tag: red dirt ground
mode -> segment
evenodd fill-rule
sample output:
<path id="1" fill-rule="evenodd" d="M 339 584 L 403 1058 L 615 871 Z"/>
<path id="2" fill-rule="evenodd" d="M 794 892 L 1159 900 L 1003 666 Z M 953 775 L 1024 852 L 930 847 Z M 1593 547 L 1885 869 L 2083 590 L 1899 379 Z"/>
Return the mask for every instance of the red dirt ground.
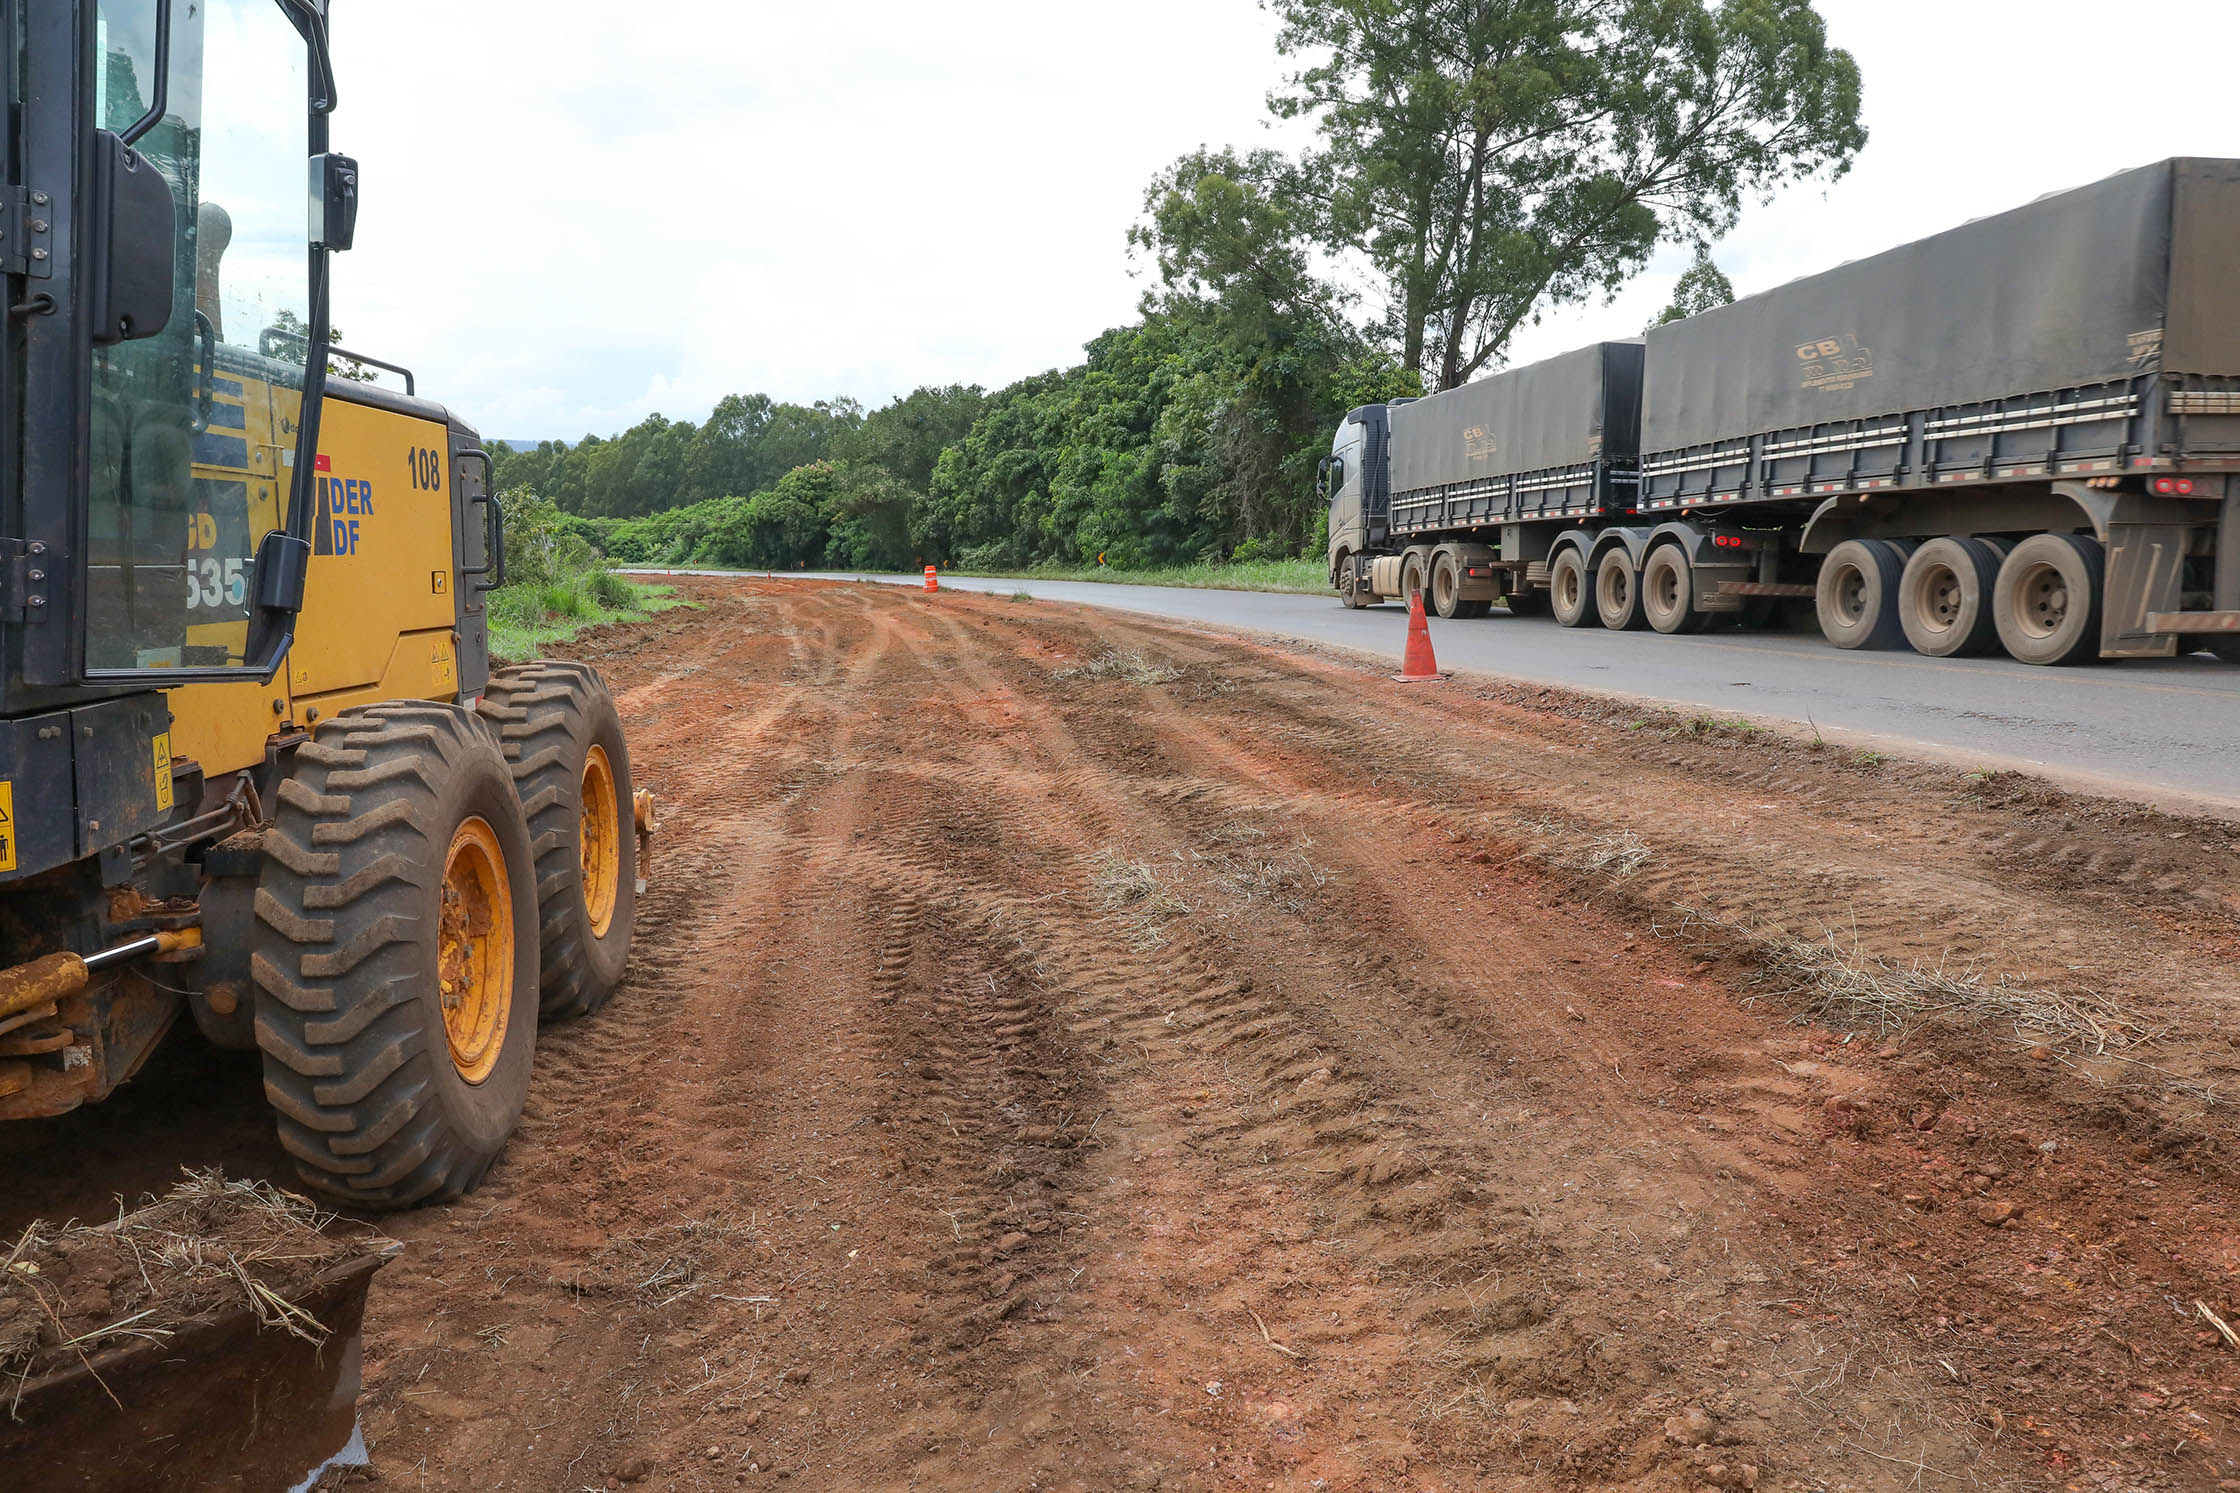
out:
<path id="1" fill-rule="evenodd" d="M 384 1221 L 410 1248 L 374 1286 L 364 1417 L 376 1464 L 347 1487 L 930 1490 L 2240 1488 L 2240 1359 L 2203 1314 L 2240 1321 L 2231 1106 L 2240 1069 L 2240 833 L 2033 785 L 1816 751 L 1741 728 L 1488 684 L 1403 688 L 1353 663 L 1029 600 L 745 580 L 691 584 L 698 607 L 595 636 L 574 650 L 607 672 L 663 819 L 631 977 L 605 1013 L 546 1033 L 527 1121 L 488 1185 L 459 1206 Z M 177 1157 L 151 1097 L 30 1134 L 31 1155 L 107 1157 L 112 1190 Z M 1944 970 L 1929 1011 L 1822 1002 L 1799 972 Z M 201 1136 L 243 1166 L 269 1164 L 250 1096 Z M 178 1059 L 135 1088 L 241 1085 L 238 1063 Z"/>

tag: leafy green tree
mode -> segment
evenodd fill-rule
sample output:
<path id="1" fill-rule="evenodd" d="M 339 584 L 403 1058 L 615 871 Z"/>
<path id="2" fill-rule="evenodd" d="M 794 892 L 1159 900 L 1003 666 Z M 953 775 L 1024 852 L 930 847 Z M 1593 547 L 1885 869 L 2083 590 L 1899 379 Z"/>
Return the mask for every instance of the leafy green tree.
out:
<path id="1" fill-rule="evenodd" d="M 1733 284 L 1711 258 L 1708 244 L 1698 242 L 1692 264 L 1676 281 L 1672 300 L 1651 327 L 1668 324 L 1732 302 L 1736 299 Z"/>
<path id="2" fill-rule="evenodd" d="M 837 479 L 825 509 L 829 527 L 827 560 L 829 564 L 851 568 L 906 569 L 919 561 L 920 552 L 912 534 L 912 514 L 926 499 L 921 491 L 880 464 L 846 463 L 836 466 Z"/>
<path id="3" fill-rule="evenodd" d="M 942 451 L 965 436 L 989 401 L 980 386 L 951 385 L 943 387 L 922 387 L 862 416 L 859 424 L 835 434 L 831 454 L 848 463 L 881 467 L 914 491 L 925 492 Z"/>
<path id="4" fill-rule="evenodd" d="M 277 308 L 272 329 L 293 339 L 280 341 L 272 353 L 277 360 L 302 366 L 306 361 L 309 344 L 309 326 L 295 311 L 286 307 Z M 373 383 L 379 378 L 379 370 L 344 359 L 339 361 L 330 358 L 327 369 L 329 377 L 352 382 Z M 337 327 L 330 327 L 327 341 L 338 347 L 345 340 L 343 331 Z"/>
<path id="5" fill-rule="evenodd" d="M 1862 145 L 1859 72 L 1850 55 L 1831 46 L 1810 0 L 1263 0 L 1280 20 L 1279 49 L 1302 64 L 1270 104 L 1279 117 L 1314 119 L 1322 140 L 1289 175 L 1295 205 L 1326 251 L 1365 260 L 1382 284 L 1401 362 L 1444 390 L 1498 362 L 1516 330 L 1547 309 L 1616 290 L 1666 237 L 1717 235 L 1733 225 L 1744 197 L 1823 171 L 1840 176 Z"/>

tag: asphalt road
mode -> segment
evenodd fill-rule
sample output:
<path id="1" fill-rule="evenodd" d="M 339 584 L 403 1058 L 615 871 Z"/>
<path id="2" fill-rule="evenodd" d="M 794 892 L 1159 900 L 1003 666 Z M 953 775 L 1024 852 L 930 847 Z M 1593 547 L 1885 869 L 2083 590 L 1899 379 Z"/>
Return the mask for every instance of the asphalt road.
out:
<path id="1" fill-rule="evenodd" d="M 2240 668 L 2202 653 L 2170 660 L 2108 662 L 2064 669 L 2031 668 L 2003 658 L 1932 659 L 1905 652 L 1845 651 L 1827 645 L 1818 635 L 1727 631 L 1690 637 L 1563 628 L 1546 619 L 1514 619 L 1498 611 L 1486 619 L 1430 623 L 1441 667 L 1608 693 L 1815 729 L 1844 744 L 1971 766 L 2018 767 L 2095 790 L 2240 815 Z M 1399 660 L 1407 614 L 1395 605 L 1348 613 L 1334 597 L 1072 582 L 942 578 L 943 587 L 1069 601 L 1334 645 Z M 800 578 L 923 585 L 919 577 L 821 574 Z"/>

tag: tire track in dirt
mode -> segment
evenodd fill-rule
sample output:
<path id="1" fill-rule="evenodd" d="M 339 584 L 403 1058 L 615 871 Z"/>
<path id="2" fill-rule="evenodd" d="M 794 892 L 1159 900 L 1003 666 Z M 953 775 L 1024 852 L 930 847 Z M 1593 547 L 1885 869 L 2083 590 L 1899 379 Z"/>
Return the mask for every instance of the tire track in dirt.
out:
<path id="1" fill-rule="evenodd" d="M 2237 993 L 2227 971 L 2240 945 L 2240 901 L 2229 891 L 2240 842 L 2226 826 L 2178 825 L 2153 814 L 2093 841 L 1998 823 L 1996 813 L 1944 794 L 1922 814 L 1855 814 L 1872 780 L 1807 752 L 1803 764 L 1752 764 L 1777 748 L 1743 735 L 1744 750 L 1580 728 L 1577 722 L 1472 711 L 1469 733 L 1458 732 L 1451 700 L 1435 708 L 1400 690 L 1381 719 L 1360 698 L 1324 701 L 1293 679 L 1285 689 L 1285 717 L 1305 719 L 1271 734 L 1257 702 L 1224 710 L 1220 693 L 1207 697 L 1230 726 L 1218 743 L 1214 770 L 1247 773 L 1284 799 L 1369 773 L 1371 788 L 1339 796 L 1412 812 L 1436 804 L 1457 833 L 1574 856 L 1614 826 L 1632 834 L 1648 859 L 1623 890 L 1645 912 L 1692 906 L 1742 928 L 1789 930 L 1809 940 L 1830 937 L 1854 956 L 2084 992 L 2137 1010 L 2142 1034 L 2173 1024 L 2188 1037 L 2141 1055 L 2194 1081 L 2233 1090 L 2240 1074 L 2224 1043 L 2190 1041 L 2199 1013 L 2230 1022 Z M 1624 771 L 1578 773 L 1555 762 L 1593 761 L 1615 744 L 1625 751 Z M 2162 1106 L 2195 1127 L 2203 1117 L 2182 1084 L 2162 1096 Z M 1488 738 L 1534 746 L 1533 760 L 1453 744 Z M 2139 1074 L 2101 1063 L 2093 1075 L 2123 1085 Z M 1675 767 L 1668 777 L 1641 765 Z"/>
<path id="2" fill-rule="evenodd" d="M 1635 823 L 1658 852 L 1789 919 L 1857 899 L 1875 938 L 1919 937 L 1916 860 L 1973 910 L 1995 891 L 2032 939 L 2052 899 L 1962 861 L 1996 855 L 1979 808 L 1950 842 L 1904 823 L 1932 794 L 1862 775 L 1850 815 L 1882 833 L 1877 856 L 1791 864 L 1844 817 L 1823 803 L 1831 769 L 1766 759 L 1753 741 L 1642 742 L 1617 727 L 1439 691 L 1385 700 L 1341 669 L 1103 616 L 975 598 L 753 584 L 692 587 L 707 612 L 668 630 L 622 629 L 585 649 L 619 678 L 641 775 L 670 805 L 630 983 L 605 1014 L 548 1042 L 533 1118 L 491 1190 L 408 1226 L 413 1248 L 376 1293 L 369 1423 L 385 1478 L 424 1467 L 447 1485 L 866 1488 L 1903 1487 L 1941 1470 L 1994 1485 L 2177 1486 L 2232 1457 L 2232 1391 L 2171 1328 L 2157 1280 L 2207 1292 L 2240 1257 L 2184 1220 L 2233 1206 L 2224 1182 L 2128 1159 L 2122 1133 L 2058 1127 L 2061 1093 L 1975 1055 L 1857 1047 L 1751 1006 L 1741 970 L 1653 937 L 1643 911 L 1694 886 L 1639 873 L 1618 885 L 1519 858 Z M 2122 826 L 2100 863 L 2121 918 L 2088 953 L 2147 942 L 2144 906 L 2171 859 Z M 1165 684 L 1058 674 L 1118 646 L 1181 670 Z M 1735 814 L 1792 799 L 1799 821 L 1747 825 L 1751 855 L 1733 849 Z M 2181 949 L 2155 977 L 2184 988 L 2201 956 Z M 1976 1209 L 2011 1200 L 2024 1214 L 1987 1231 Z"/>
<path id="3" fill-rule="evenodd" d="M 1219 951 L 1197 942 L 1172 952 L 1175 964 L 1205 971 L 1177 988 L 1164 980 L 1146 991 L 1127 973 L 1142 963 L 1139 949 L 1063 936 L 1036 955 L 1058 965 L 1064 987 L 1106 992 L 1073 1008 L 1082 1033 L 1119 1024 L 1148 1056 L 1153 1044 L 1167 1048 L 1179 1022 L 1227 1072 L 1247 1063 L 1258 1083 L 1326 1081 L 1329 1090 L 1286 1118 L 1201 1128 L 1193 1146 L 1223 1146 L 1237 1164 L 1269 1164 L 1278 1149 L 1300 1173 L 1293 1182 L 1310 1192 L 1349 1191 L 1358 1195 L 1323 1226 L 1381 1258 L 1379 1268 L 1407 1270 L 1423 1300 L 1410 1308 L 1410 1322 L 1446 1329 L 1439 1353 L 1471 1370 L 1503 1367 L 1512 1390 L 1529 1378 L 1516 1365 L 1550 1357 L 1546 1344 L 1529 1351 L 1486 1346 L 1487 1324 L 1502 1332 L 1544 1328 L 1550 1320 L 1548 1287 L 1493 1299 L 1452 1288 L 1500 1267 L 1482 1258 L 1482 1237 L 1466 1231 L 1452 1240 L 1424 1226 L 1441 1220 L 1479 1185 L 1452 1179 L 1453 1157 L 1440 1154 L 1429 1124 L 1404 1105 L 1374 1108 L 1350 1077 L 1332 1077 L 1329 1041 L 1312 1035 L 1287 1007 L 1252 995 L 1253 981 L 1214 973 Z M 1406 1231 L 1404 1241 L 1388 1237 L 1388 1214 L 1380 1193 L 1430 1185 L 1431 1197 L 1411 1199 L 1390 1219 Z M 1562 1321 L 1539 1335 L 1555 1339 L 1557 1356 L 1576 1349 L 1581 1339 Z M 998 920 L 1020 916 L 1011 899 L 999 896 L 982 910 Z M 1044 746 L 1054 757 L 1070 757 L 1066 733 L 1046 731 Z M 948 883 L 955 868 L 920 864 L 918 871 Z M 1296 1144 L 1301 1119 L 1311 1127 L 1305 1145 Z M 1315 1125 L 1315 1116 L 1331 1110 L 1331 1124 Z M 1075 781 L 1068 803 L 1084 797 Z"/>

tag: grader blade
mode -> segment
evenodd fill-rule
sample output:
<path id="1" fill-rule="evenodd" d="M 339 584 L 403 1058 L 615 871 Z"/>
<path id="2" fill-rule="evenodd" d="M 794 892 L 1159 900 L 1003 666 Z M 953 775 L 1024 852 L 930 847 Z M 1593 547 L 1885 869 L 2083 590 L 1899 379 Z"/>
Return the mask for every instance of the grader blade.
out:
<path id="1" fill-rule="evenodd" d="M 270 1325 L 271 1316 L 244 1305 L 155 1338 L 101 1351 L 42 1376 L 0 1386 L 0 1468 L 36 1468 L 35 1486 L 63 1493 L 176 1493 L 218 1487 L 253 1493 L 286 1493 L 306 1487 L 321 1468 L 363 1461 L 356 1417 L 362 1365 L 362 1320 L 371 1277 L 402 1248 L 386 1240 L 379 1248 L 330 1267 L 287 1303 L 325 1332 L 298 1333 Z"/>

